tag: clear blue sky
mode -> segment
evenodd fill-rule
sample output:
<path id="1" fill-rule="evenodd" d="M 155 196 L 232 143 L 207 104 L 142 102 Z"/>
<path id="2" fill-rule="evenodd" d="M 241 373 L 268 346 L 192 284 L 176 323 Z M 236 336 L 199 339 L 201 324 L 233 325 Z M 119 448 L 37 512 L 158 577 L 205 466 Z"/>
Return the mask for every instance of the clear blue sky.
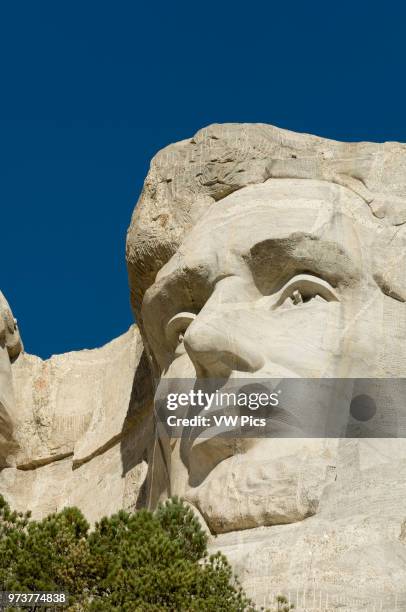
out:
<path id="1" fill-rule="evenodd" d="M 251 0 L 243 4 L 224 0 L 197 3 L 180 1 L 151 3 L 131 1 L 36 2 L 23 0 L 0 5 L 0 55 L 1 59 L 0 134 L 1 269 L 0 285 L 18 317 L 26 350 L 44 357 L 54 353 L 99 346 L 126 330 L 131 322 L 124 251 L 126 230 L 152 155 L 166 144 L 192 135 L 198 129 L 212 122 L 263 122 L 343 140 L 406 140 L 405 59 L 405 10 L 400 2 L 347 1 L 333 2 Z"/>

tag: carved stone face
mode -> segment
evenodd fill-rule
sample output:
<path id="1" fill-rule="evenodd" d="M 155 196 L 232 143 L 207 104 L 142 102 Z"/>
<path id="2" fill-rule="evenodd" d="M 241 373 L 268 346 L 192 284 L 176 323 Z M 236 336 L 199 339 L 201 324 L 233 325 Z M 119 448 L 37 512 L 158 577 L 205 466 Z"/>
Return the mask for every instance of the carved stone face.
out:
<path id="1" fill-rule="evenodd" d="M 395 280 L 401 261 L 388 257 L 387 245 L 395 239 L 396 231 L 374 217 L 364 201 L 347 188 L 322 181 L 295 179 L 273 179 L 262 184 L 248 186 L 214 204 L 188 235 L 174 256 L 160 271 L 153 286 L 147 291 L 143 305 L 143 318 L 147 339 L 162 377 L 169 378 L 283 378 L 302 377 L 333 378 L 400 376 L 405 366 L 406 318 Z M 212 465 L 208 445 L 206 466 L 194 464 L 182 451 L 182 440 L 172 444 L 171 493 L 183 495 L 199 508 L 211 528 L 219 531 L 299 520 L 312 513 L 333 462 L 335 441 L 315 440 L 310 441 L 263 439 L 256 442 L 237 454 Z M 396 320 L 396 339 L 391 331 Z"/>

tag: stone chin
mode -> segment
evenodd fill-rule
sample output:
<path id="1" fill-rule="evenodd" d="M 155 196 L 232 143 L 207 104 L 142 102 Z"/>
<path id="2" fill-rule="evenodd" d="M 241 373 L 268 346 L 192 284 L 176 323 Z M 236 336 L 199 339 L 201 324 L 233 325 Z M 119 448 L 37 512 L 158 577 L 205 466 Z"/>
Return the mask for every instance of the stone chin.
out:
<path id="1" fill-rule="evenodd" d="M 184 498 L 198 509 L 213 534 L 259 527 L 298 522 L 316 513 L 323 490 L 327 486 L 334 480 L 337 445 L 337 441 L 316 439 L 308 440 L 286 439 L 287 440 L 272 440 L 271 448 L 268 440 L 258 440 L 253 444 L 248 445 L 246 440 L 242 442 L 243 452 L 235 452 L 229 457 L 218 463 L 209 473 L 205 473 L 212 460 L 212 456 L 208 456 L 205 464 L 201 459 L 201 470 L 194 469 L 192 477 L 201 481 L 200 485 L 186 488 L 183 494 Z"/>

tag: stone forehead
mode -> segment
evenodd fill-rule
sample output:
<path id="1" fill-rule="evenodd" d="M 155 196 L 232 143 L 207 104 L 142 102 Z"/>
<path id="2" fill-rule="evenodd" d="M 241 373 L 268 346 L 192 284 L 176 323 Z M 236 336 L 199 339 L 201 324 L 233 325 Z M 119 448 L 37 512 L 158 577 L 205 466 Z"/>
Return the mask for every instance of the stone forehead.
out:
<path id="1" fill-rule="evenodd" d="M 380 222 L 370 214 L 370 210 L 363 200 L 348 189 L 328 182 L 298 179 L 271 179 L 263 183 L 245 187 L 224 198 L 220 204 L 213 203 L 186 235 L 175 256 L 170 259 L 157 274 L 158 279 L 184 262 L 203 261 L 209 253 L 208 261 L 220 253 L 241 248 L 243 252 L 256 242 L 274 238 L 284 238 L 303 232 L 329 241 L 333 238 L 341 244 L 353 241 L 353 227 L 357 226 L 357 243 L 360 239 L 365 247 L 375 243 L 378 235 L 383 228 Z M 337 227 L 341 231 L 337 235 Z"/>
<path id="2" fill-rule="evenodd" d="M 218 202 L 214 202 L 206 207 L 189 231 L 185 233 L 186 240 L 191 236 L 195 234 L 205 225 L 210 226 L 214 222 L 241 217 L 254 216 L 263 213 L 268 213 L 277 218 L 284 209 L 289 210 L 291 215 L 293 211 L 303 208 L 312 209 L 321 213 L 325 212 L 326 219 L 339 212 L 346 214 L 363 222 L 376 231 L 382 224 L 381 220 L 373 216 L 367 203 L 358 195 L 346 187 L 325 181 L 298 179 L 269 179 L 263 183 L 248 185 L 232 193 Z"/>
<path id="3" fill-rule="evenodd" d="M 135 209 L 127 235 L 127 259 L 132 303 L 137 317 L 145 290 L 153 283 L 157 273 L 176 251 L 185 236 L 212 204 L 248 185 L 263 183 L 272 178 L 311 179 L 333 183 L 351 190 L 369 206 L 372 215 L 388 226 L 406 224 L 406 145 L 394 142 L 382 143 L 343 143 L 305 134 L 300 134 L 263 124 L 215 124 L 201 130 L 192 138 L 167 146 L 153 158 L 140 198 Z"/>

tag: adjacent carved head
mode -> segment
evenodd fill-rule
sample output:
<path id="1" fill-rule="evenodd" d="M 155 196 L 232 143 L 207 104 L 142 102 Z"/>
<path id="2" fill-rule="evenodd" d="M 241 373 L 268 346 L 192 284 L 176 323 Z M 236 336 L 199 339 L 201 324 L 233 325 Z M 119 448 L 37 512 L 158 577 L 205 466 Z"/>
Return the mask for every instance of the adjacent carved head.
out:
<path id="1" fill-rule="evenodd" d="M 12 313 L 9 304 L 0 290 L 0 345 L 6 348 L 11 361 L 15 360 L 23 349 L 23 347 L 18 327 L 17 322 Z"/>

